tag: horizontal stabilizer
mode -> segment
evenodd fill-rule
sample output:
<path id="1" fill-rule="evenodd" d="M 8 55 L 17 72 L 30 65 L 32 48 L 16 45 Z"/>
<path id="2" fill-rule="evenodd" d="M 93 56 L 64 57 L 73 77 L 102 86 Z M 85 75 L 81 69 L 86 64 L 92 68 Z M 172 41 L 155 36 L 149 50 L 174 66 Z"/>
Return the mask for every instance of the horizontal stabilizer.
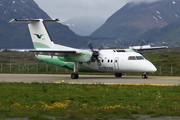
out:
<path id="1" fill-rule="evenodd" d="M 16 23 L 29 22 L 39 22 L 41 20 L 44 22 L 55 22 L 60 21 L 58 19 L 50 20 L 48 20 L 44 19 L 46 20 L 40 19 L 18 19 L 20 20 L 16 19 L 12 19 L 9 23 Z"/>

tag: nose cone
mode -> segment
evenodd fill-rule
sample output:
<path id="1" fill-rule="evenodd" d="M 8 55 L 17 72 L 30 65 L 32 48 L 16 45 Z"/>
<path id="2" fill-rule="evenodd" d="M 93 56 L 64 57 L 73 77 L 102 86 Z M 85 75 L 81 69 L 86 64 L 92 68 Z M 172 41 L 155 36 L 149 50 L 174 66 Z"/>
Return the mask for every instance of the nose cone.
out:
<path id="1" fill-rule="evenodd" d="M 152 72 L 156 72 L 157 70 L 157 68 L 152 64 L 150 68 L 151 73 Z"/>
<path id="2" fill-rule="evenodd" d="M 146 71 L 144 72 L 156 72 L 157 70 L 157 69 L 151 62 L 147 61 L 146 66 L 145 64 L 146 68 L 145 67 Z"/>

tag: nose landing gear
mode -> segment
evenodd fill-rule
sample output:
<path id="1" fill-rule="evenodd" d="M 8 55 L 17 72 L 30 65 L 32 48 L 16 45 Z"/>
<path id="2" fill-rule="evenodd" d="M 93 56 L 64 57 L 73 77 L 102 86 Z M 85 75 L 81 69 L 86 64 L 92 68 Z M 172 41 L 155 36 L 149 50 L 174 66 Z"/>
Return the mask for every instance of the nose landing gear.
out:
<path id="1" fill-rule="evenodd" d="M 143 73 L 142 78 L 143 79 L 147 79 L 148 78 L 147 73 Z"/>

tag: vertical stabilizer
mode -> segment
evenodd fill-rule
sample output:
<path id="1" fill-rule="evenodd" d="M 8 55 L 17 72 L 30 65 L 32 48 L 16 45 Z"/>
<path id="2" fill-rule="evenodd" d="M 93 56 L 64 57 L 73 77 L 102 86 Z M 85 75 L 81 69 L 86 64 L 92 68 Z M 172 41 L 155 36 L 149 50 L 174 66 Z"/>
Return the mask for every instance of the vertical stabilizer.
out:
<path id="1" fill-rule="evenodd" d="M 30 35 L 32 39 L 33 44 L 35 49 L 39 49 L 40 47 L 40 49 L 44 48 L 48 49 L 46 48 L 52 49 L 56 49 L 54 44 L 48 32 L 44 23 L 45 22 L 54 22 L 58 21 L 58 19 L 54 20 L 44 20 L 40 19 L 34 20 L 20 20 L 14 19 L 10 21 L 11 23 L 26 22 L 31 22 L 28 25 L 30 33 Z"/>

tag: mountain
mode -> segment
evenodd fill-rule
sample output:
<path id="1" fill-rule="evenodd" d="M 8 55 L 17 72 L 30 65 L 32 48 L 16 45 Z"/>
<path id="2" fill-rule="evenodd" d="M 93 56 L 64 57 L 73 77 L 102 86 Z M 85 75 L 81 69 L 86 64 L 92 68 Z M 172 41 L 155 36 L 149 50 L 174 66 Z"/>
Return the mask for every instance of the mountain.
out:
<path id="1" fill-rule="evenodd" d="M 33 1 L 35 0 L 1 0 L 0 3 L 0 37 L 0 48 L 33 48 L 32 40 L 31 39 L 27 25 L 27 23 L 21 23 L 17 24 L 9 23 L 10 20 L 14 18 L 21 19 L 40 19 L 38 18 L 47 19 L 51 19 L 43 10 L 39 8 L 39 6 Z M 80 47 L 87 44 L 87 42 L 84 38 L 77 35 L 73 32 L 66 26 L 61 24 L 62 23 L 46 23 L 47 27 L 54 42 L 54 43 L 59 44 L 66 45 L 74 47 Z"/>
<path id="2" fill-rule="evenodd" d="M 140 39 L 141 40 L 143 39 L 146 43 L 147 44 L 153 44 L 160 45 L 164 45 L 164 44 L 169 46 L 174 47 L 180 46 L 180 19 L 179 21 L 172 23 L 162 28 L 155 28 L 150 30 L 135 38 L 129 40 L 132 41 L 133 39 L 134 43 L 140 43 Z"/>
<path id="3" fill-rule="evenodd" d="M 62 24 L 66 25 L 74 32 L 79 35 L 85 36 L 89 36 L 91 34 L 98 28 L 103 24 L 104 24 L 105 20 L 106 19 L 96 16 L 83 16 L 81 17 L 73 18 L 62 23 Z"/>
<path id="4" fill-rule="evenodd" d="M 107 19 L 107 20 L 101 27 L 91 34 L 92 37 L 111 37 L 121 39 L 127 38 L 125 39 L 136 37 L 149 30 L 155 28 L 161 28 L 180 19 L 180 0 L 161 0 L 159 1 L 149 3 L 145 2 L 132 2 L 128 3 L 123 7 Z"/>

